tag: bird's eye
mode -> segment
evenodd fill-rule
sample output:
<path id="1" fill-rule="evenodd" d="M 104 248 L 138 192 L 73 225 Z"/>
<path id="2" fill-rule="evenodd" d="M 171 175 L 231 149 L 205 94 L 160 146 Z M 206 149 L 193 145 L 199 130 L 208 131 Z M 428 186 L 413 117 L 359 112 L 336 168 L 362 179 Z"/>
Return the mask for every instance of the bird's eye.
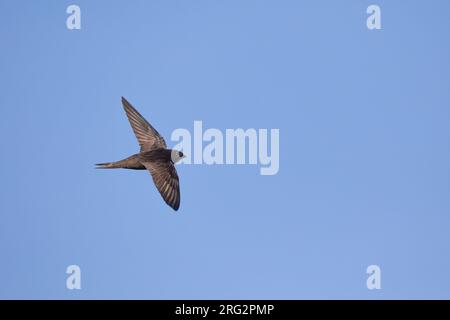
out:
<path id="1" fill-rule="evenodd" d="M 177 153 L 179 154 L 179 157 L 183 157 L 183 153 L 181 152 Z"/>

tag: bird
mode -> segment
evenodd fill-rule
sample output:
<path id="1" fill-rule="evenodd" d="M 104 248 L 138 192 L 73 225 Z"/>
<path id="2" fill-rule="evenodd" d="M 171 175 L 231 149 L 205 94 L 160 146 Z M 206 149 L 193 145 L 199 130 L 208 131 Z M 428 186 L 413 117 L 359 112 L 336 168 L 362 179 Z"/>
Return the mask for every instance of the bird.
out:
<path id="1" fill-rule="evenodd" d="M 121 99 L 123 107 L 131 126 L 140 146 L 140 152 L 118 161 L 95 164 L 97 169 L 115 169 L 117 168 L 139 170 L 148 170 L 152 177 L 154 183 L 166 204 L 176 211 L 180 208 L 180 189 L 179 178 L 175 166 L 176 163 L 186 156 L 182 152 L 174 149 L 168 149 L 165 140 L 151 124 L 123 97 Z"/>

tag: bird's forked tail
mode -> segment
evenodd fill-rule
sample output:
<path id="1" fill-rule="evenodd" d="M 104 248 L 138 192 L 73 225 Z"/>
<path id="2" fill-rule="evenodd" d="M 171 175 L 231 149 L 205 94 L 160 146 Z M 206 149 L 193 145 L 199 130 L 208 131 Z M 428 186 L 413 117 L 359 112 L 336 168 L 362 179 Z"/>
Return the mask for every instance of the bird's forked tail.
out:
<path id="1" fill-rule="evenodd" d="M 107 169 L 118 168 L 118 166 L 116 166 L 114 162 L 108 162 L 106 163 L 100 163 L 96 164 L 96 169 Z"/>

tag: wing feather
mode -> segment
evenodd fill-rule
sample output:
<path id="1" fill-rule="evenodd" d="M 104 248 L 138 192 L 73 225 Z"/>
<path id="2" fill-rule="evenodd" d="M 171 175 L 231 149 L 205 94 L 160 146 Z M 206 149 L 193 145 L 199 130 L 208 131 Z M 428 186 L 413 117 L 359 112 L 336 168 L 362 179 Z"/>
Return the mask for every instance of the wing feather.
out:
<path id="1" fill-rule="evenodd" d="M 158 133 L 156 129 L 152 127 L 148 121 L 146 121 L 144 117 L 122 96 L 122 102 L 124 109 L 126 113 L 131 126 L 139 143 L 141 148 L 141 152 L 145 151 L 149 151 L 160 148 L 167 148 L 164 138 Z"/>
<path id="2" fill-rule="evenodd" d="M 179 180 L 177 172 L 174 165 L 169 161 L 151 161 L 147 162 L 143 162 L 143 164 L 149 171 L 157 188 L 165 202 L 175 210 L 178 210 L 180 203 L 180 197 Z"/>

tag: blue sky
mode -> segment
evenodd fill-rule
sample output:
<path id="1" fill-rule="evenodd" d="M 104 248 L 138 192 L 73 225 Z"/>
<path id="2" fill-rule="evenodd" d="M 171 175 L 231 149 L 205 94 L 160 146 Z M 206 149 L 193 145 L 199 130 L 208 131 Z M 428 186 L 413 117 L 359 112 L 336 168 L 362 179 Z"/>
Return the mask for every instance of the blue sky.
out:
<path id="1" fill-rule="evenodd" d="M 0 88 L 1 179 L 0 208 L 0 298 L 62 298 L 214 299 L 403 298 L 450 298 L 450 125 L 449 1 L 290 1 L 4 1 L 0 1 Z M 121 159 L 138 151 L 138 146 L 121 106 L 120 96 L 128 98 L 168 141 L 174 128 L 192 129 L 194 120 L 202 120 L 205 128 L 280 128 L 280 169 L 277 175 L 261 177 L 257 165 L 178 165 L 181 187 L 181 209 L 175 214 L 160 198 L 147 171 L 94 170 L 94 163 Z M 66 290 L 66 266 L 74 264 L 81 266 L 82 290 Z M 373 3 L 381 6 L 382 30 L 366 29 L 366 8 Z M 66 7 L 73 3 L 81 7 L 81 30 L 66 29 Z M 366 289 L 366 267 L 379 264 L 382 272 L 380 290 Z"/>

